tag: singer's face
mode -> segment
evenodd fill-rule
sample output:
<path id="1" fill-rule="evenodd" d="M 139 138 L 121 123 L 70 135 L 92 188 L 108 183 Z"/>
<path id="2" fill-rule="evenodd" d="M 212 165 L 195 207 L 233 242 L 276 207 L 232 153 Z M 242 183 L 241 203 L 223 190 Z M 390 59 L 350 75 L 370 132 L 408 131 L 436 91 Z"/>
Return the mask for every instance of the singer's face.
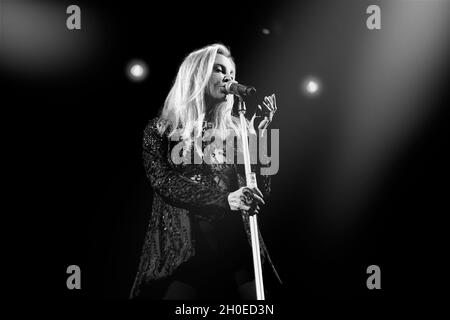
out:
<path id="1" fill-rule="evenodd" d="M 224 91 L 224 87 L 226 83 L 235 79 L 235 69 L 234 64 L 231 59 L 228 58 L 221 54 L 217 54 L 214 64 L 211 76 L 208 83 L 206 90 L 207 100 L 208 100 L 215 104 L 226 101 L 227 94 Z"/>

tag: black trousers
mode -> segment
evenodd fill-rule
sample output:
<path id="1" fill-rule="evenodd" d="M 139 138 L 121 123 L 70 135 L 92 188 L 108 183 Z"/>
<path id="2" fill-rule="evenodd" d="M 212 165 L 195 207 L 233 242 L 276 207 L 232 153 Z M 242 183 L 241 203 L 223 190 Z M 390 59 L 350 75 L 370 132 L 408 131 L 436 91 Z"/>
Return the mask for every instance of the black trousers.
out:
<path id="1" fill-rule="evenodd" d="M 251 250 L 239 215 L 230 215 L 217 226 L 203 220 L 196 220 L 192 227 L 196 242 L 196 255 L 180 266 L 170 277 L 145 284 L 141 290 L 140 298 L 153 299 L 203 299 L 207 300 L 230 299 L 255 299 L 253 267 Z"/>
<path id="2" fill-rule="evenodd" d="M 214 274 L 207 272 L 206 274 L 198 270 L 194 274 L 189 270 L 190 266 L 186 265 L 181 267 L 173 275 L 167 278 L 150 282 L 142 287 L 140 294 L 137 298 L 142 299 L 171 300 L 191 300 L 195 299 L 204 300 L 220 300 L 247 299 L 251 300 L 256 299 L 253 275 L 246 270 L 242 269 L 232 273 L 226 273 L 219 271 Z"/>

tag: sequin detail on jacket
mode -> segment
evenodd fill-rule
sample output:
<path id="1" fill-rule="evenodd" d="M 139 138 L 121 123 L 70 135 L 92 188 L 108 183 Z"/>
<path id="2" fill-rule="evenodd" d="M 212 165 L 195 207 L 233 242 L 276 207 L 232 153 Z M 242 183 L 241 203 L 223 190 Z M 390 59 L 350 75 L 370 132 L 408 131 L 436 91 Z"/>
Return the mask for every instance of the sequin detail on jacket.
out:
<path id="1" fill-rule="evenodd" d="M 237 177 L 237 182 L 239 187 L 245 186 L 244 174 L 239 171 L 238 165 L 232 164 L 195 164 L 185 165 L 173 163 L 170 156 L 173 143 L 166 136 L 159 133 L 157 127 L 158 118 L 149 121 L 144 131 L 143 138 L 143 162 L 146 174 L 153 189 L 153 199 L 152 210 L 145 237 L 137 274 L 129 298 L 139 295 L 141 284 L 154 280 L 164 278 L 170 275 L 182 264 L 195 255 L 195 240 L 191 231 L 192 217 L 196 217 L 210 221 L 218 221 L 226 214 L 239 214 L 229 209 L 228 198 L 229 193 L 236 190 L 227 190 L 220 186 L 222 169 L 232 168 Z M 264 198 L 267 198 L 270 192 L 270 176 L 257 176 L 259 189 L 263 192 Z M 248 214 L 242 213 L 242 218 L 250 247 L 251 240 Z M 267 250 L 260 234 L 262 261 L 265 260 Z"/>

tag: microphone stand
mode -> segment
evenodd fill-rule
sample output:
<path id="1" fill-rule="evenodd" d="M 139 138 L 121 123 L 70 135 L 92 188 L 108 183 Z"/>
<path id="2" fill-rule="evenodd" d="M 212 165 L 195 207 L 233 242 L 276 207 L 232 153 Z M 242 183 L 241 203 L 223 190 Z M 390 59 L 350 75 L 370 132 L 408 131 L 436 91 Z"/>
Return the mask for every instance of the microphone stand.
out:
<path id="1" fill-rule="evenodd" d="M 251 233 L 251 237 L 253 260 L 255 279 L 257 300 L 265 300 L 263 278 L 262 271 L 260 250 L 259 233 L 256 214 L 249 216 L 250 229 Z M 247 187 L 252 188 L 257 187 L 256 173 L 251 172 L 250 157 L 248 143 L 248 138 L 246 118 L 245 119 L 246 108 L 242 97 L 238 94 L 239 102 L 239 112 L 241 128 L 241 134 L 245 167 L 246 183 Z"/>

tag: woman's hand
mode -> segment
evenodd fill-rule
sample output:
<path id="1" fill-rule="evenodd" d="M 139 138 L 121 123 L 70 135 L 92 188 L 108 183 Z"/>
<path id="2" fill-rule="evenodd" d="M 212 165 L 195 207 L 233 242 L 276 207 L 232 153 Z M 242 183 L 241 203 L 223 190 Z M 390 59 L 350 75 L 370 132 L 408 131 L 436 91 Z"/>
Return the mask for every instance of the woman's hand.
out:
<path id="1" fill-rule="evenodd" d="M 228 202 L 231 210 L 233 211 L 242 210 L 249 211 L 249 214 L 259 213 L 260 208 L 264 203 L 263 196 L 261 192 L 257 187 L 252 189 L 246 187 L 242 187 L 235 191 L 230 193 L 228 197 Z"/>
<path id="2" fill-rule="evenodd" d="M 260 105 L 258 105 L 258 109 L 255 113 L 250 121 L 250 130 L 254 130 L 254 122 L 255 118 L 259 117 L 263 117 L 263 120 L 259 123 L 258 128 L 264 132 L 272 121 L 274 115 L 277 109 L 276 101 L 276 97 L 274 93 L 270 96 L 266 96 L 264 99 L 263 103 L 263 107 Z"/>

